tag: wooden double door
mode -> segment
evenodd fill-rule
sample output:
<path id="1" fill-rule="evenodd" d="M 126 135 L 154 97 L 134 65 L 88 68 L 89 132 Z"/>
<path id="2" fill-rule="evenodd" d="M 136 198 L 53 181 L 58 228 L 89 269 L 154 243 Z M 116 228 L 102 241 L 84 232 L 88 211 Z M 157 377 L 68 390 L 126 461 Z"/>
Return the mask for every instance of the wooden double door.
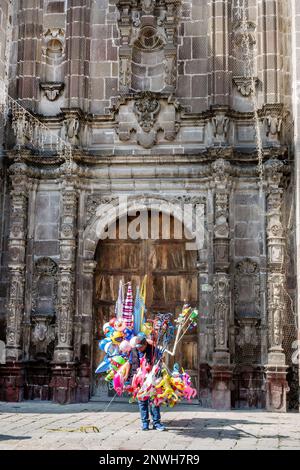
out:
<path id="1" fill-rule="evenodd" d="M 93 363 L 94 371 L 104 354 L 98 349 L 98 340 L 103 336 L 102 331 L 103 324 L 114 316 L 114 311 L 120 280 L 126 283 L 131 281 L 135 299 L 136 287 L 141 285 L 143 278 L 147 273 L 147 294 L 146 298 L 147 318 L 153 318 L 157 312 L 171 312 L 176 316 L 181 310 L 185 301 L 196 307 L 198 302 L 197 252 L 186 250 L 186 238 L 174 239 L 174 219 L 170 220 L 170 235 L 167 239 L 161 237 L 162 229 L 159 230 L 159 236 L 155 238 L 139 239 L 120 239 L 118 235 L 119 231 L 117 223 L 116 238 L 103 240 L 99 242 L 96 252 L 97 265 L 95 274 L 94 293 L 94 342 Z M 196 328 L 186 334 L 177 349 L 175 360 L 191 374 L 194 384 L 198 388 L 198 332 Z M 100 377 L 95 375 L 93 390 L 94 395 L 103 395 L 103 382 Z M 169 366 L 173 365 L 174 359 L 168 358 Z M 151 217 L 149 212 L 149 233 L 151 233 L 150 225 Z M 128 218 L 128 225 L 132 221 Z M 161 215 L 159 219 L 161 225 Z"/>

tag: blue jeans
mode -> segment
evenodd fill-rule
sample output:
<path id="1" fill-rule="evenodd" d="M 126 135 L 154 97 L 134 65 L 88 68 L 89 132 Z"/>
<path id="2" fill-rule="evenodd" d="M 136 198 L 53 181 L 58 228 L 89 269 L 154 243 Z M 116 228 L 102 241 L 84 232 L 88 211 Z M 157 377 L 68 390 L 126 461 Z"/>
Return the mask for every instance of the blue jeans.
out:
<path id="1" fill-rule="evenodd" d="M 154 406 L 149 400 L 144 400 L 146 401 L 138 401 L 142 423 L 144 424 L 148 424 L 149 426 L 149 407 L 150 409 L 150 413 L 152 418 L 153 424 L 153 425 L 160 424 L 160 420 L 161 418 L 160 413 L 160 409 L 158 406 Z"/>

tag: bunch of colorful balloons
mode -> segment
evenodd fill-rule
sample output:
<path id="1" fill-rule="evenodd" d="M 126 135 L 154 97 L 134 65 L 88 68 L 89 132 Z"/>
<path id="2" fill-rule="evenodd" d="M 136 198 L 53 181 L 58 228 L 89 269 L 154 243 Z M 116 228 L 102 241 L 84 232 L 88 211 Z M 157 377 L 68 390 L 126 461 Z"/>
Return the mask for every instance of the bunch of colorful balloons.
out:
<path id="1" fill-rule="evenodd" d="M 132 395 L 132 400 L 136 399 L 142 401 L 150 399 L 154 404 L 156 406 L 166 405 L 172 407 L 184 399 L 190 400 L 197 395 L 197 391 L 191 385 L 191 378 L 182 368 L 181 372 L 178 364 L 175 364 L 174 368 L 171 374 L 169 373 L 167 368 L 160 360 L 151 367 L 147 364 L 144 357 L 141 361 L 141 365 L 134 376 L 131 385 L 127 389 Z"/>
<path id="2" fill-rule="evenodd" d="M 103 325 L 103 332 L 105 337 L 99 343 L 99 348 L 106 353 L 105 357 L 96 369 L 96 373 L 106 373 L 105 381 L 112 382 L 114 387 L 119 396 L 125 389 L 125 385 L 124 381 L 128 374 L 130 365 L 129 364 L 129 357 L 131 350 L 136 346 L 137 337 L 134 333 L 133 328 L 129 328 L 123 320 L 114 317 L 108 322 Z M 146 322 L 141 327 L 141 331 L 149 341 L 153 343 L 155 339 L 155 335 L 153 333 L 153 327 L 150 322 Z"/>

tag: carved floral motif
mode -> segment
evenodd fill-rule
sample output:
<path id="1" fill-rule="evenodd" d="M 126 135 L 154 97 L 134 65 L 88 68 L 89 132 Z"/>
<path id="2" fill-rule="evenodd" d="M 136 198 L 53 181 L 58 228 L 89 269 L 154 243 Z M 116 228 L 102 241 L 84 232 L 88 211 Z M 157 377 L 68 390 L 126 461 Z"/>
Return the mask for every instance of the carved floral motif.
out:
<path id="1" fill-rule="evenodd" d="M 215 336 L 216 350 L 220 349 L 227 350 L 227 344 L 228 334 L 227 330 L 229 309 L 229 279 L 227 275 L 223 274 L 219 274 L 215 276 L 213 289 L 214 295 L 214 316 L 215 332 Z"/>

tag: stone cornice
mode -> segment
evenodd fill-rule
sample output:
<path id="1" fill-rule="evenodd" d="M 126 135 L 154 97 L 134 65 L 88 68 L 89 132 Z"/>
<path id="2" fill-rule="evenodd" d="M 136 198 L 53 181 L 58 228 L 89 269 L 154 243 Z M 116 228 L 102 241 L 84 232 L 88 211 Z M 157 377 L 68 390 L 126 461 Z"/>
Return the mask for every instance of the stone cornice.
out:
<path id="1" fill-rule="evenodd" d="M 83 121 L 85 121 L 95 127 L 107 124 L 111 125 L 112 122 L 116 122 L 115 118 L 119 105 L 131 100 L 135 100 L 138 95 L 134 93 L 131 94 L 123 95 L 115 106 L 112 107 L 109 113 L 100 115 L 91 113 L 85 113 L 79 108 L 62 108 L 62 112 L 56 115 L 47 116 L 36 113 L 35 116 L 37 118 L 46 125 L 50 127 L 63 122 L 67 114 L 75 114 Z M 180 118 L 184 123 L 189 122 L 196 126 L 200 123 L 210 120 L 216 113 L 221 110 L 227 114 L 225 115 L 234 120 L 247 121 L 254 120 L 254 112 L 243 112 L 235 110 L 227 106 L 220 106 L 212 107 L 200 113 L 190 113 L 186 112 L 184 107 L 180 103 L 180 99 L 172 95 L 164 93 L 157 93 L 159 99 L 165 99 L 170 100 L 171 103 L 175 103 L 178 107 Z M 283 104 L 279 103 L 273 104 L 265 104 L 262 108 L 257 111 L 260 118 L 265 117 L 269 112 L 280 114 L 285 117 L 290 113 L 285 109 Z"/>
<path id="2" fill-rule="evenodd" d="M 72 153 L 73 160 L 79 164 L 90 165 L 116 164 L 133 163 L 137 164 L 170 163 L 174 163 L 178 164 L 182 163 L 209 162 L 215 159 L 220 158 L 235 162 L 246 162 L 254 164 L 257 162 L 258 158 L 256 149 L 243 149 L 238 147 L 224 146 L 213 146 L 206 148 L 201 148 L 197 151 L 194 149 L 184 149 L 184 145 L 177 154 L 164 153 L 163 148 L 156 152 L 143 150 L 138 154 L 132 154 L 132 149 L 128 149 L 128 153 L 123 149 L 120 148 L 118 153 L 108 148 L 89 152 L 82 149 L 75 149 Z M 12 150 L 7 152 L 7 157 L 11 161 L 25 162 L 37 167 L 47 167 L 58 166 L 64 163 L 64 158 L 59 155 L 46 153 L 43 155 L 37 155 L 32 151 L 26 148 L 22 150 Z M 287 157 L 288 150 L 286 146 L 268 147 L 263 148 L 263 154 L 264 160 L 276 158 L 284 161 Z"/>
<path id="3" fill-rule="evenodd" d="M 75 171 L 70 174 L 65 174 L 63 166 L 45 167 L 27 166 L 26 175 L 23 174 L 21 179 L 27 178 L 28 187 L 36 180 L 55 180 L 60 185 L 66 181 L 78 188 L 89 187 L 89 181 L 106 181 L 118 179 L 118 167 L 123 168 L 127 167 L 129 172 L 122 171 L 122 179 L 123 181 L 139 178 L 145 179 L 144 166 L 138 162 L 133 166 L 119 161 L 112 165 L 107 162 L 102 162 L 96 167 L 85 166 L 78 164 Z M 213 179 L 213 172 L 211 164 L 214 160 L 205 162 L 197 160 L 192 162 L 186 160 L 176 163 L 177 170 L 174 174 L 174 162 L 156 159 L 152 164 L 153 168 L 152 172 L 147 171 L 147 178 L 149 181 L 154 180 L 161 180 L 173 178 L 175 180 L 184 178 L 191 181 L 198 180 L 208 180 Z M 231 162 L 230 171 L 230 176 L 238 178 L 252 178 L 253 182 L 258 181 L 258 173 L 256 164 L 245 164 L 241 165 L 235 162 Z M 290 165 L 284 164 L 282 171 L 284 176 L 289 175 L 290 171 Z M 190 168 L 190 172 L 187 171 L 187 164 Z M 162 167 L 165 170 L 161 171 Z"/>

